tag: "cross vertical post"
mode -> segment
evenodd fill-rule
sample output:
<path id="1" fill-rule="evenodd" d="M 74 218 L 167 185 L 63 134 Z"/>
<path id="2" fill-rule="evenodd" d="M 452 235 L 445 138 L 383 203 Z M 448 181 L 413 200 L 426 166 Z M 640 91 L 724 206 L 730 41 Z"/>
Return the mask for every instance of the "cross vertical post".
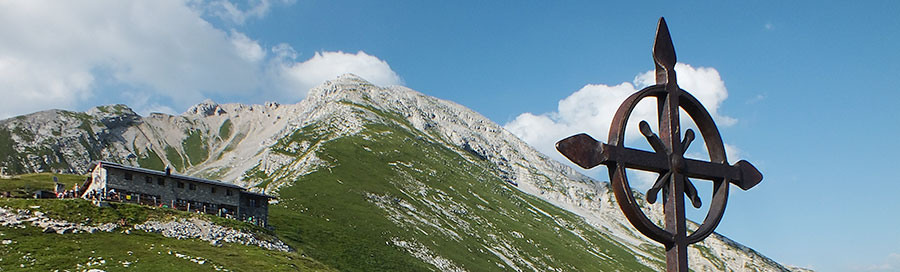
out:
<path id="1" fill-rule="evenodd" d="M 668 154 L 672 167 L 667 188 L 664 193 L 665 230 L 675 235 L 673 241 L 665 244 L 666 252 L 667 271 L 674 272 L 688 271 L 687 264 L 687 250 L 685 212 L 684 198 L 680 196 L 685 192 L 685 185 L 681 171 L 684 164 L 680 133 L 679 106 L 680 89 L 677 84 L 677 80 L 674 67 L 677 61 L 671 37 L 665 20 L 660 18 L 653 50 L 653 57 L 656 64 L 656 80 L 658 85 L 665 85 L 666 96 L 658 112 L 660 136 Z"/>

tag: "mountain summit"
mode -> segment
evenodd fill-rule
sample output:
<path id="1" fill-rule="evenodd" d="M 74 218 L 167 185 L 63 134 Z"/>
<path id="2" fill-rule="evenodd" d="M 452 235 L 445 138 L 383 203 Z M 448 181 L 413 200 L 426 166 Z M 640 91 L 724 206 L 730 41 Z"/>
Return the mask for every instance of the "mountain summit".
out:
<path id="1" fill-rule="evenodd" d="M 84 113 L 58 110 L 44 111 L 0 121 L 0 163 L 9 173 L 46 172 L 86 173 L 89 161 L 104 160 L 155 169 L 171 166 L 179 173 L 239 184 L 280 197 L 270 208 L 270 221 L 280 239 L 327 265 L 343 270 L 540 271 L 664 271 L 664 249 L 633 230 L 617 207 L 608 184 L 591 179 L 543 155 L 495 123 L 468 108 L 400 86 L 378 87 L 354 75 L 345 75 L 312 89 L 305 100 L 288 106 L 270 102 L 263 105 L 218 104 L 208 99 L 178 116 L 155 113 L 143 118 L 124 105 L 99 106 Z M 716 234 L 690 248 L 690 268 L 699 271 L 750 270 L 785 271 L 789 269 L 744 246 Z M 659 210 L 645 204 L 652 220 L 663 220 Z"/>

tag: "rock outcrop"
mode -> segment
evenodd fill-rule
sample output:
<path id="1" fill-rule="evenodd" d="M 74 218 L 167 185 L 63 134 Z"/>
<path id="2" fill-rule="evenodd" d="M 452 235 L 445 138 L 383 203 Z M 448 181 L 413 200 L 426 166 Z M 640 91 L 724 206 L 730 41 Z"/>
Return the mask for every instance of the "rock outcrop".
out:
<path id="1" fill-rule="evenodd" d="M 258 235 L 240 231 L 231 228 L 220 226 L 198 218 L 182 219 L 164 222 L 152 220 L 136 225 L 132 228 L 123 227 L 113 223 L 107 223 L 96 225 L 69 222 L 47 217 L 43 212 L 36 210 L 12 210 L 0 206 L 0 227 L 23 228 L 30 226 L 42 229 L 44 233 L 66 234 L 81 233 L 110 232 L 118 230 L 129 235 L 132 230 L 139 230 L 148 232 L 159 233 L 166 237 L 181 239 L 198 239 L 209 242 L 214 245 L 221 245 L 225 243 L 233 243 L 256 246 L 269 250 L 287 252 L 293 250 L 275 237 L 262 238 Z"/>
<path id="2" fill-rule="evenodd" d="M 164 222 L 158 221 L 150 221 L 134 226 L 134 229 L 149 232 L 159 233 L 166 237 L 181 239 L 198 239 L 209 242 L 214 245 L 220 245 L 223 243 L 234 243 L 257 246 L 266 249 L 287 252 L 292 250 L 280 240 L 273 238 L 267 240 L 260 238 L 255 235 L 216 225 L 209 222 L 195 218 Z"/>

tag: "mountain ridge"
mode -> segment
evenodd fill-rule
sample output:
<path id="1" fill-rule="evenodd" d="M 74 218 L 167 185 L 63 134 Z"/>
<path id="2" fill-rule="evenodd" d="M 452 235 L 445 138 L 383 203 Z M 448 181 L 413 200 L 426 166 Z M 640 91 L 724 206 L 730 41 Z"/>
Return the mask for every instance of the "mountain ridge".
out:
<path id="1" fill-rule="evenodd" d="M 310 175 L 339 168 L 340 164 L 333 153 L 323 153 L 323 149 L 338 140 L 353 136 L 361 140 L 385 136 L 371 133 L 374 125 L 385 124 L 389 127 L 380 131 L 391 134 L 404 133 L 413 141 L 437 148 L 442 147 L 462 159 L 459 163 L 482 169 L 483 174 L 468 178 L 499 180 L 520 191 L 580 217 L 600 235 L 609 236 L 612 242 L 637 256 L 636 260 L 652 270 L 660 269 L 661 246 L 633 231 L 618 209 L 607 183 L 593 180 L 541 154 L 494 122 L 457 103 L 428 96 L 402 86 L 378 87 L 354 75 L 345 75 L 310 90 L 306 99 L 291 105 L 268 103 L 262 105 L 218 104 L 209 100 L 195 105 L 181 115 L 153 114 L 142 118 L 124 105 L 98 106 L 84 113 L 50 110 L 0 121 L 0 144 L 5 141 L 11 144 L 9 150 L 0 150 L 0 164 L 13 172 L 22 171 L 85 172 L 86 161 L 100 159 L 153 168 L 171 165 L 187 174 L 226 181 L 279 195 L 282 188 L 296 192 L 296 183 L 306 181 Z M 692 248 L 689 254 L 692 270 L 791 270 L 717 233 Z M 390 242 L 427 263 L 440 270 L 466 270 L 451 259 L 440 261 L 442 252 L 429 249 L 428 245 L 398 238 Z M 523 267 L 540 268 L 531 263 L 509 259 L 514 256 L 545 263 L 541 270 L 550 270 L 552 262 L 532 256 L 517 255 L 494 248 L 503 265 L 510 268 Z M 386 194 L 364 193 L 368 202 L 377 206 L 385 213 L 400 211 L 381 200 Z M 401 174 L 419 169 L 398 160 L 384 165 Z M 643 202 L 652 221 L 661 222 L 661 211 Z M 539 208 L 527 208 L 554 218 L 558 217 Z M 555 224 L 564 227 L 572 222 L 556 220 Z M 520 249 L 524 246 L 510 246 L 502 250 Z M 510 242 L 516 240 L 521 234 L 507 237 Z M 589 245 L 595 239 L 580 237 Z M 359 148 L 374 149 L 362 143 Z M 399 193 L 410 193 L 401 188 Z"/>

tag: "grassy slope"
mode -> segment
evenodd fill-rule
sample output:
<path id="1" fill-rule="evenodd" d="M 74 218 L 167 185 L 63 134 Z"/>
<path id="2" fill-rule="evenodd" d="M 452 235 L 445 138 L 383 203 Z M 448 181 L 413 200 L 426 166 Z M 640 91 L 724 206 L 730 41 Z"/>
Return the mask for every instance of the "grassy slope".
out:
<path id="1" fill-rule="evenodd" d="M 151 148 L 147 148 L 144 153 L 140 152 L 137 148 L 133 148 L 136 152 L 138 154 L 137 161 L 139 167 L 156 170 L 160 170 L 164 169 L 166 165 L 155 151 Z"/>
<path id="2" fill-rule="evenodd" d="M 280 203 L 270 207 L 270 223 L 275 226 L 278 236 L 294 247 L 302 249 L 314 258 L 338 269 L 349 271 L 385 271 L 430 270 L 436 268 L 413 257 L 392 241 L 406 241 L 427 247 L 435 255 L 449 260 L 456 266 L 473 271 L 510 270 L 506 263 L 489 250 L 506 251 L 517 256 L 510 261 L 520 268 L 531 270 L 528 263 L 542 271 L 551 267 L 567 271 L 609 271 L 616 270 L 641 271 L 650 269 L 639 263 L 633 253 L 588 225 L 579 217 L 519 191 L 487 171 L 490 166 L 484 162 L 471 162 L 442 145 L 425 141 L 398 125 L 375 125 L 369 125 L 363 133 L 330 141 L 323 144 L 317 155 L 334 166 L 301 177 L 291 185 L 280 189 Z M 313 133 L 301 133 L 281 142 L 273 150 L 285 149 L 293 142 L 316 142 L 318 137 Z M 304 128 L 308 132 L 316 129 Z"/>
<path id="3" fill-rule="evenodd" d="M 52 179 L 53 175 L 57 177 L 59 182 L 65 185 L 65 189 L 71 189 L 73 185 L 77 184 L 81 186 L 87 176 L 64 174 L 35 173 L 37 174 L 27 174 L 15 176 L 10 179 L 0 179 L 0 192 L 10 192 L 13 197 L 27 197 L 32 196 L 35 190 L 42 190 L 53 191 L 55 185 Z"/>
<path id="4" fill-rule="evenodd" d="M 183 140 L 182 145 L 186 157 L 188 157 L 188 162 L 192 165 L 196 165 L 203 162 L 207 159 L 209 155 L 209 151 L 206 145 L 206 141 L 202 137 L 200 132 L 196 131 L 191 131 L 188 133 L 188 137 Z"/>
<path id="5" fill-rule="evenodd" d="M 5 128 L 0 128 L 0 162 L 7 166 L 8 173 L 19 173 L 24 171 L 25 167 L 21 164 L 20 159 L 21 155 L 16 151 L 15 146 L 18 144 L 12 139 L 12 135 L 11 131 Z"/>
<path id="6" fill-rule="evenodd" d="M 208 215 L 200 215 L 168 209 L 161 209 L 131 204 L 112 203 L 110 207 L 98 208 L 87 201 L 78 199 L 62 200 L 40 199 L 4 199 L 0 200 L 0 206 L 13 209 L 39 210 L 54 219 L 93 225 L 124 222 L 126 226 L 109 233 L 102 232 L 91 234 L 67 234 L 43 233 L 41 229 L 23 223 L 24 228 L 0 227 L 0 240 L 9 240 L 9 244 L 0 244 L 0 271 L 13 271 L 26 270 L 39 271 L 70 270 L 75 271 L 89 268 L 86 263 L 94 263 L 90 268 L 98 268 L 108 271 L 214 271 L 217 267 L 235 271 L 324 271 L 331 271 L 332 269 L 298 252 L 281 252 L 265 250 L 258 247 L 227 243 L 222 246 L 213 246 L 207 242 L 193 239 L 185 240 L 166 238 L 159 234 L 135 231 L 125 234 L 123 230 L 148 220 L 169 220 L 199 216 L 220 225 L 268 236 L 271 232 L 253 225 Z M 176 253 L 191 257 L 178 257 Z M 204 265 L 194 262 L 204 260 Z M 98 257 L 106 261 L 101 264 Z"/>
<path id="7" fill-rule="evenodd" d="M 302 271 L 331 270 L 326 267 L 294 252 L 288 253 L 264 250 L 257 247 L 234 244 L 229 244 L 219 247 L 213 246 L 206 242 L 197 240 L 182 240 L 166 238 L 158 234 L 136 231 L 126 234 L 120 232 L 87 234 L 47 234 L 34 227 L 25 228 L 0 228 L 0 239 L 14 241 L 7 245 L 0 245 L 0 271 L 18 271 L 22 270 L 41 271 L 67 270 L 76 271 L 89 268 L 86 264 L 93 261 L 91 268 L 98 268 L 107 271 L 215 271 L 216 267 L 223 268 L 233 271 Z M 204 264 L 193 262 L 189 259 L 204 260 Z M 178 257 L 176 253 L 191 256 L 186 258 Z M 100 259 L 105 260 L 103 264 L 98 263 Z"/>

